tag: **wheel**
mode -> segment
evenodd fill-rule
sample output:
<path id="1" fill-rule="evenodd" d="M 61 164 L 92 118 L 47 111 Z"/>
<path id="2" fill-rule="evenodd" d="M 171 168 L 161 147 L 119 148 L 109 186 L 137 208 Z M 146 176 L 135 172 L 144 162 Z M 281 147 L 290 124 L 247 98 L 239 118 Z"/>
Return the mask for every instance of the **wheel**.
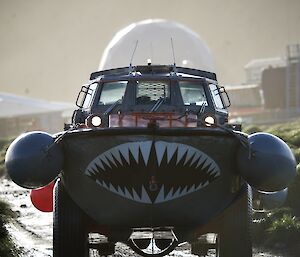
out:
<path id="1" fill-rule="evenodd" d="M 252 215 L 252 196 L 251 189 L 249 185 L 245 185 L 241 192 L 242 194 L 236 202 L 225 215 L 223 224 L 220 232 L 218 238 L 218 243 L 217 256 L 222 257 L 252 257 L 252 242 L 251 237 Z"/>
<path id="2" fill-rule="evenodd" d="M 68 256 L 77 257 L 85 257 L 89 256 L 88 241 L 88 234 L 86 230 L 85 221 L 85 216 L 83 212 L 73 201 L 66 192 L 64 187 L 60 180 L 57 180 L 55 187 L 55 191 L 53 223 L 53 257 L 64 257 Z"/>

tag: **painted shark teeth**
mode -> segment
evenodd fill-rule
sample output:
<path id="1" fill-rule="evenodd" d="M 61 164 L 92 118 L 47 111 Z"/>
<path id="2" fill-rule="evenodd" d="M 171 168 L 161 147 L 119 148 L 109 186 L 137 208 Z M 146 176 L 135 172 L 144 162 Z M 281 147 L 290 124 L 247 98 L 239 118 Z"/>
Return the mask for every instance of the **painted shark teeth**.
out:
<path id="1" fill-rule="evenodd" d="M 129 142 L 114 147 L 97 156 L 86 168 L 85 174 L 95 181 L 98 185 L 115 194 L 120 196 L 137 202 L 149 204 L 154 203 L 161 203 L 173 200 L 195 192 L 204 188 L 220 176 L 220 170 L 216 162 L 203 152 L 191 146 L 183 144 L 160 141 L 144 141 L 140 142 Z M 157 175 L 159 178 L 155 192 L 151 191 L 148 187 L 150 177 Z M 171 180 L 174 175 L 178 180 Z"/>

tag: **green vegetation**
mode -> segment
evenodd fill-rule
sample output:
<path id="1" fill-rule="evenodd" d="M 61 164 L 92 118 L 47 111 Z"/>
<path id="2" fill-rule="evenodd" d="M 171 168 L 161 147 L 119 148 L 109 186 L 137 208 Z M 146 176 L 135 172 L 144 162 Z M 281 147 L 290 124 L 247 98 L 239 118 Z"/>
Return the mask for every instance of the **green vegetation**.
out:
<path id="1" fill-rule="evenodd" d="M 5 203 L 0 200 L 0 256 L 3 257 L 15 257 L 19 256 L 20 252 L 16 247 L 12 241 L 6 228 L 5 225 L 9 220 L 9 219 L 14 218 L 14 214 L 10 209 L 7 203 Z"/>
<path id="2" fill-rule="evenodd" d="M 5 226 L 5 225 L 10 219 L 15 218 L 15 214 L 10 209 L 8 204 L 0 200 L 0 256 L 3 257 L 15 257 L 19 256 L 20 252 L 16 247 L 12 241 L 8 232 Z M 8 147 L 12 140 L 8 139 L 0 139 L 0 177 L 4 176 L 6 174 L 5 169 L 4 160 L 6 151 Z"/>
<path id="3" fill-rule="evenodd" d="M 277 246 L 279 248 L 288 248 L 292 250 L 292 252 L 300 252 L 300 203 L 299 199 L 300 191 L 300 121 L 291 123 L 280 124 L 269 126 L 253 126 L 244 128 L 246 133 L 253 133 L 262 131 L 274 134 L 284 140 L 291 148 L 295 156 L 297 163 L 297 173 L 295 181 L 289 186 L 289 191 L 286 203 L 283 207 L 264 214 L 258 213 L 253 216 L 258 220 L 254 228 L 254 237 L 255 241 L 258 246 L 272 248 Z"/>
<path id="4" fill-rule="evenodd" d="M 4 163 L 5 155 L 7 149 L 9 145 L 12 141 L 11 139 L 4 139 L 0 138 L 0 177 L 4 175 L 5 175 L 5 167 Z"/>

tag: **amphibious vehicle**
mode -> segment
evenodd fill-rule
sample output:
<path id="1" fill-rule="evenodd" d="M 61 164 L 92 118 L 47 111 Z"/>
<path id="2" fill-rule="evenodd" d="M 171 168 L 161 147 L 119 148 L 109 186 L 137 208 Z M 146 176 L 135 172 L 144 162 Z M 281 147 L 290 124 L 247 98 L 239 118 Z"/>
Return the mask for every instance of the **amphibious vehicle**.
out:
<path id="1" fill-rule="evenodd" d="M 210 72 L 171 65 L 149 65 L 133 66 L 95 72 L 91 74 L 89 83 L 83 86 L 77 99 L 78 109 L 74 111 L 71 124 L 66 125 L 63 132 L 53 135 L 38 131 L 23 134 L 12 143 L 6 154 L 6 167 L 13 181 L 23 187 L 32 189 L 31 199 L 37 208 L 47 211 L 52 209 L 52 189 L 55 182 L 53 245 L 53 257 L 78 256 L 89 256 L 89 252 L 95 250 L 101 255 L 108 255 L 114 252 L 115 243 L 122 242 L 128 245 L 137 253 L 143 256 L 161 256 L 166 255 L 184 242 L 190 242 L 192 253 L 204 256 L 210 248 L 214 248 L 217 256 L 226 257 L 252 257 L 251 229 L 252 215 L 252 187 L 259 196 L 268 195 L 268 202 L 286 193 L 285 189 L 295 176 L 296 163 L 291 150 L 281 139 L 266 133 L 247 134 L 240 132 L 242 126 L 228 123 L 228 107 L 230 103 L 225 89 L 218 85 L 216 75 Z M 217 239 L 211 243 L 203 242 L 202 236 L 213 232 Z"/>

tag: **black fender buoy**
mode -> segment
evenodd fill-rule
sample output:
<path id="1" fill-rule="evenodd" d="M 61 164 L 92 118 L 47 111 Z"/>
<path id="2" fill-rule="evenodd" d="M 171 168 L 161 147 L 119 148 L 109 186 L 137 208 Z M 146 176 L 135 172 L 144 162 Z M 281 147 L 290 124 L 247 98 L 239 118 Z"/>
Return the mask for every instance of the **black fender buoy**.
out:
<path id="1" fill-rule="evenodd" d="M 43 132 L 36 131 L 22 134 L 13 141 L 6 152 L 5 163 L 7 171 L 13 182 L 22 187 L 30 189 L 34 189 L 45 186 L 55 179 L 63 168 L 63 152 L 61 146 L 53 141 L 55 140 L 50 134 Z"/>
<path id="2" fill-rule="evenodd" d="M 259 191 L 272 192 L 283 190 L 293 181 L 296 175 L 296 160 L 289 146 L 281 139 L 271 134 L 265 133 L 255 133 L 248 137 L 250 149 L 246 149 L 245 147 L 241 146 L 238 152 L 237 159 L 238 169 L 241 175 L 249 185 Z"/>

